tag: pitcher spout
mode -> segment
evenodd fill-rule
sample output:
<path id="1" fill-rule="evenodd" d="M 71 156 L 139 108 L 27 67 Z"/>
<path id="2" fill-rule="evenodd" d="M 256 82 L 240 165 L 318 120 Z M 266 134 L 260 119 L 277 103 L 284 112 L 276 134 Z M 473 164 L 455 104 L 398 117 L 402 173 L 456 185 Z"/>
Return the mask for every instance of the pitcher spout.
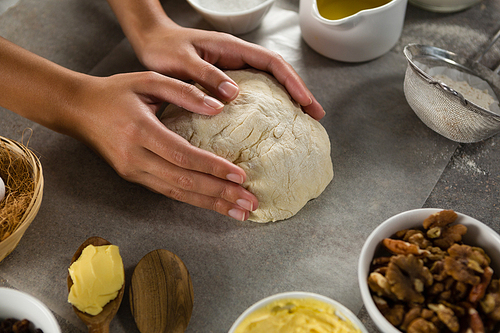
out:
<path id="1" fill-rule="evenodd" d="M 299 13 L 299 19 L 302 36 L 306 43 L 317 52 L 332 59 L 348 62 L 361 62 L 374 59 L 386 53 L 395 45 L 401 34 L 406 10 L 407 0 L 300 0 Z"/>

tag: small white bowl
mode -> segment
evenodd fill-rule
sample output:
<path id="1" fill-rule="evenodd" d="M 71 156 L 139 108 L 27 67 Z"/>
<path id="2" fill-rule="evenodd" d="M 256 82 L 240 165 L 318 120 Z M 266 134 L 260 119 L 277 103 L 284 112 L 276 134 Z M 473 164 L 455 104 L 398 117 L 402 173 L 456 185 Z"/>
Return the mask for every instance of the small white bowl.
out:
<path id="1" fill-rule="evenodd" d="M 14 318 L 18 320 L 26 319 L 33 323 L 34 327 L 41 330 L 45 333 L 61 333 L 61 330 L 56 319 L 50 309 L 39 300 L 28 294 L 14 289 L 1 287 L 0 290 L 0 321 L 9 318 Z"/>
<path id="2" fill-rule="evenodd" d="M 236 35 L 245 34 L 257 28 L 261 23 L 266 14 L 268 13 L 275 0 L 267 0 L 255 7 L 247 10 L 235 12 L 219 12 L 200 6 L 199 0 L 186 0 L 201 16 L 218 30 Z"/>
<path id="3" fill-rule="evenodd" d="M 282 299 L 309 299 L 311 298 L 328 304 L 335 308 L 338 316 L 346 318 L 359 328 L 362 333 L 368 333 L 368 331 L 357 317 L 347 308 L 343 305 L 325 296 L 309 292 L 291 291 L 293 292 L 286 292 L 273 295 L 263 299 L 257 302 L 251 306 L 241 314 L 230 328 L 229 333 L 234 333 L 237 327 L 251 314 L 255 311 L 269 304 Z"/>
<path id="4" fill-rule="evenodd" d="M 482 0 L 409 0 L 410 3 L 421 8 L 431 11 L 435 12 L 444 13 L 448 13 L 460 11 L 468 8 L 478 4 Z"/>
<path id="5" fill-rule="evenodd" d="M 410 228 L 420 228 L 425 218 L 444 209 L 426 208 L 407 211 L 394 216 L 385 221 L 376 228 L 367 239 L 361 251 L 358 266 L 358 281 L 363 302 L 368 313 L 381 332 L 390 333 L 400 333 L 379 311 L 374 302 L 368 286 L 367 280 L 370 272 L 370 266 L 376 250 L 383 239 L 393 236 L 398 231 Z M 500 272 L 500 235 L 488 226 L 473 218 L 457 212 L 458 217 L 456 223 L 464 224 L 467 228 L 467 232 L 463 239 L 464 244 L 479 246 L 484 249 L 491 259 L 491 266 L 495 272 Z"/>

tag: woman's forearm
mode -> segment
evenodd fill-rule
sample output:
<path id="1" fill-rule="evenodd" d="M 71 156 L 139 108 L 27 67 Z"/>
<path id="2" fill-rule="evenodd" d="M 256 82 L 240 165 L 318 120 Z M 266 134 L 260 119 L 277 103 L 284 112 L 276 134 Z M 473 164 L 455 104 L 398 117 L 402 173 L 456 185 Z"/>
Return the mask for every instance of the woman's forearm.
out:
<path id="1" fill-rule="evenodd" d="M 151 31 L 161 26 L 175 27 L 177 26 L 166 14 L 159 0 L 146 0 L 142 1 L 130 0 L 107 0 L 110 6 L 118 19 L 123 31 L 139 57 L 142 49 L 145 37 Z"/>
<path id="2" fill-rule="evenodd" d="M 82 79 L 84 75 L 67 69 L 28 51 L 0 37 L 0 105 L 22 116 L 59 132 L 64 132 L 65 124 L 73 111 L 73 101 L 75 94 L 78 90 Z"/>

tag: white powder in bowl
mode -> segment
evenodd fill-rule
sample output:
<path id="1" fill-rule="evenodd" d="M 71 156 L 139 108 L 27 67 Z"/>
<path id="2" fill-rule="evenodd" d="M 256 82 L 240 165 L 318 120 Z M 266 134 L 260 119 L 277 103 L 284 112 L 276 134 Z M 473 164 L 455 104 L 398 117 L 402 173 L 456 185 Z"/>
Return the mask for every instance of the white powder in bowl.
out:
<path id="1" fill-rule="evenodd" d="M 247 0 L 243 1 L 239 0 L 199 0 L 198 3 L 200 6 L 213 11 L 229 13 L 234 12 L 239 12 L 251 9 L 265 2 L 267 0 Z"/>
<path id="2" fill-rule="evenodd" d="M 467 82 L 463 81 L 456 81 L 445 75 L 441 74 L 433 77 L 437 80 L 445 84 L 461 94 L 468 100 L 477 105 L 485 109 L 491 111 L 489 106 L 497 101 L 489 94 L 487 90 L 481 90 L 470 86 Z"/>

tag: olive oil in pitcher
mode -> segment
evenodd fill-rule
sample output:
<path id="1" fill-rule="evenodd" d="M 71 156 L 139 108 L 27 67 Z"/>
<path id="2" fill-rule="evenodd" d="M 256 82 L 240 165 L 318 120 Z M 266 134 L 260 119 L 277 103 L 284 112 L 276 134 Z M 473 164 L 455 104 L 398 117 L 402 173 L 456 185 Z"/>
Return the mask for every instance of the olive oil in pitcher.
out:
<path id="1" fill-rule="evenodd" d="M 353 15 L 358 12 L 364 10 L 379 7 L 386 4 L 392 0 L 317 0 L 317 4 L 318 10 L 320 15 L 326 19 L 333 20 L 337 20 Z"/>

